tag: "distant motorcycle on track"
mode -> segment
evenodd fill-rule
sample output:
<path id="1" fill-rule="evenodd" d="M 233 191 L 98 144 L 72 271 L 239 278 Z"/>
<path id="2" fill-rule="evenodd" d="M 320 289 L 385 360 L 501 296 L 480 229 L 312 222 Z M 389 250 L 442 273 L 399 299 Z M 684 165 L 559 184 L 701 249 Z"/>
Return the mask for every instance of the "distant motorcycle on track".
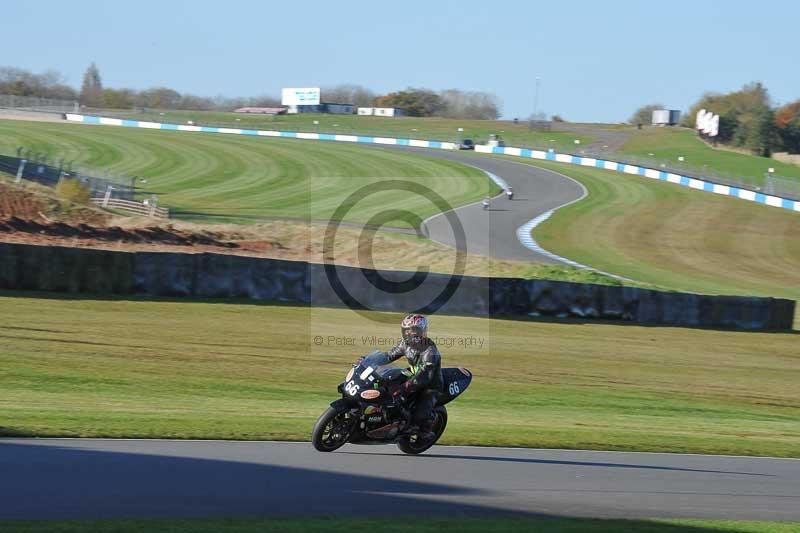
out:
<path id="1" fill-rule="evenodd" d="M 472 374 L 465 368 L 442 368 L 443 386 L 434 409 L 435 417 L 433 428 L 435 438 L 425 439 L 418 436 L 419 428 L 410 423 L 413 404 L 398 403 L 391 394 L 411 376 L 411 371 L 391 366 L 386 353 L 376 351 L 366 356 L 353 366 L 342 383 L 337 388 L 343 397 L 331 403 L 329 408 L 319 417 L 312 431 L 312 444 L 318 451 L 327 452 L 334 451 L 346 443 L 363 444 L 396 443 L 399 449 L 408 454 L 418 454 L 424 452 L 436 443 L 444 432 L 447 424 L 447 412 L 445 405 L 464 392 L 472 380 Z"/>

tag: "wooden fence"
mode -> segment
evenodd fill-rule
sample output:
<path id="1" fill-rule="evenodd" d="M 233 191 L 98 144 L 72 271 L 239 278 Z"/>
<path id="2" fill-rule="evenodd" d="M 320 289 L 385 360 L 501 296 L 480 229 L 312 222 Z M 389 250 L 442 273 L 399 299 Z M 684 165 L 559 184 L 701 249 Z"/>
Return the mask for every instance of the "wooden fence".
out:
<path id="1" fill-rule="evenodd" d="M 91 198 L 92 203 L 108 208 L 115 209 L 140 215 L 158 218 L 169 218 L 169 212 L 168 208 L 159 207 L 155 205 L 120 199 L 108 198 Z"/>

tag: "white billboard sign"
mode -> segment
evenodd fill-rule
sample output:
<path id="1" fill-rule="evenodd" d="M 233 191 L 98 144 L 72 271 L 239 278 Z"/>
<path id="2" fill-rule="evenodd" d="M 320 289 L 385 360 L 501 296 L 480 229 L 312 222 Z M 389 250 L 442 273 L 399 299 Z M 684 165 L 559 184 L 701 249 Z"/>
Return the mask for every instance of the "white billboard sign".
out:
<path id="1" fill-rule="evenodd" d="M 710 122 L 709 133 L 710 136 L 717 136 L 719 133 L 719 115 L 715 114 L 712 118 Z"/>
<path id="2" fill-rule="evenodd" d="M 696 129 L 701 130 L 703 129 L 704 119 L 706 114 L 706 110 L 705 109 L 701 109 L 697 112 L 696 119 Z"/>
<path id="3" fill-rule="evenodd" d="M 714 115 L 710 112 L 706 112 L 703 119 L 702 127 L 701 129 L 702 133 L 709 134 L 711 131 L 712 120 Z"/>
<path id="4" fill-rule="evenodd" d="M 282 88 L 282 105 L 292 106 L 301 105 L 320 105 L 320 88 Z"/>

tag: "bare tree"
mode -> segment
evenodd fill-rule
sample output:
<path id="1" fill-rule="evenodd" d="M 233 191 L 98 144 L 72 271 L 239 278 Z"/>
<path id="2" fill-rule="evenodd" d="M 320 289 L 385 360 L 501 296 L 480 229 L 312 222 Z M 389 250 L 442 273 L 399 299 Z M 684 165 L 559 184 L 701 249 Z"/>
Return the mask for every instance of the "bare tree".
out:
<path id="1" fill-rule="evenodd" d="M 340 103 L 353 104 L 357 106 L 371 106 L 376 96 L 374 92 L 362 86 L 354 84 L 342 84 L 337 86 L 324 88 L 321 89 L 321 97 L 323 101 L 333 103 Z"/>
<path id="2" fill-rule="evenodd" d="M 650 104 L 641 107 L 636 110 L 629 120 L 629 123 L 634 124 L 650 124 L 652 120 L 652 112 L 661 109 L 665 109 L 664 105 L 660 103 L 656 103 Z"/>
<path id="3" fill-rule="evenodd" d="M 497 119 L 500 115 L 500 106 L 496 96 L 489 93 L 474 91 L 464 91 L 456 89 L 449 89 L 439 93 L 443 103 L 443 108 L 436 114 L 448 118 L 479 119 Z"/>
<path id="4" fill-rule="evenodd" d="M 36 74 L 25 70 L 12 67 L 0 67 L 0 94 L 9 94 L 19 96 L 33 96 L 43 98 L 70 100 L 76 99 L 77 95 L 76 91 L 65 83 L 63 76 L 55 70 L 49 70 L 41 74 Z"/>
<path id="5" fill-rule="evenodd" d="M 103 89 L 99 71 L 93 61 L 84 74 L 80 97 L 81 104 L 89 107 L 98 108 L 102 108 L 104 105 Z"/>

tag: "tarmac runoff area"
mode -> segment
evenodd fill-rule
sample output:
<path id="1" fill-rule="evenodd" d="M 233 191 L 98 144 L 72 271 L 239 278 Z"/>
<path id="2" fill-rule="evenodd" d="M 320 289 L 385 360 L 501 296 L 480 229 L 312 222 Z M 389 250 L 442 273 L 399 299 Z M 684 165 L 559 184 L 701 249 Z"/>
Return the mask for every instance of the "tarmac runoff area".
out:
<path id="1" fill-rule="evenodd" d="M 689 518 L 800 521 L 800 460 L 745 457 L 639 453 L 436 446 L 421 456 L 404 455 L 394 446 L 345 446 L 334 453 L 319 453 L 305 442 L 268 442 L 69 439 L 1 439 L 0 444 L 0 519 L 74 519 L 138 517 L 194 517 L 264 515 L 276 516 L 442 514 L 476 515 L 499 514 L 618 518 Z"/>

